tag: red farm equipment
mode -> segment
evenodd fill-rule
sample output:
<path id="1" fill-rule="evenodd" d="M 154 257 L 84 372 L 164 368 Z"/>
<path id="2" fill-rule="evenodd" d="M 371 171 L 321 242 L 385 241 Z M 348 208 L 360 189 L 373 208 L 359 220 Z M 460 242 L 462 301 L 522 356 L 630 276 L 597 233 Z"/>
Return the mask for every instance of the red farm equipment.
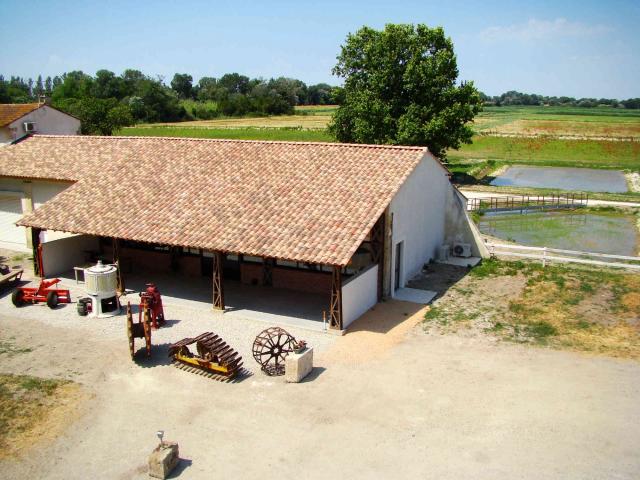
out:
<path id="1" fill-rule="evenodd" d="M 164 314 L 161 295 L 159 291 L 154 283 L 147 283 L 145 291 L 140 292 L 139 319 L 139 323 L 141 323 L 143 312 L 149 311 L 152 328 L 157 329 L 165 323 L 165 319 Z"/>
<path id="2" fill-rule="evenodd" d="M 17 287 L 12 294 L 12 302 L 16 307 L 20 307 L 28 303 L 36 304 L 34 303 L 46 302 L 47 306 L 53 309 L 60 303 L 71 303 L 70 291 L 66 289 L 50 288 L 62 281 L 59 278 L 45 279 L 45 274 L 43 269 L 42 256 L 42 247 L 40 244 L 37 249 L 37 259 L 41 280 L 38 287 Z"/>

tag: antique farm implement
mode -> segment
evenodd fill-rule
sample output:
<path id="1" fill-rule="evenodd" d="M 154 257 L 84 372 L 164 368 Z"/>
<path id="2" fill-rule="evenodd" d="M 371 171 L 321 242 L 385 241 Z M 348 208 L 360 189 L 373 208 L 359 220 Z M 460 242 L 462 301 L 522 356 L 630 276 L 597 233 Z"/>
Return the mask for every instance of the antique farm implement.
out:
<path id="1" fill-rule="evenodd" d="M 161 295 L 159 291 L 154 283 L 147 283 L 145 291 L 140 292 L 139 319 L 143 312 L 149 312 L 150 314 L 152 328 L 157 329 L 165 323 L 165 320 Z"/>
<path id="2" fill-rule="evenodd" d="M 304 348 L 306 342 L 302 341 L 299 342 L 285 330 L 279 327 L 270 327 L 259 334 L 255 339 L 252 350 L 254 359 L 260 364 L 263 372 L 270 376 L 284 375 L 285 371 L 285 359 L 288 354 L 300 348 Z"/>
<path id="3" fill-rule="evenodd" d="M 12 294 L 12 302 L 16 307 L 20 307 L 27 303 L 34 303 L 45 302 L 49 308 L 54 308 L 60 303 L 71 303 L 70 292 L 68 289 L 51 288 L 61 282 L 60 278 L 46 279 L 42 261 L 42 247 L 40 244 L 37 249 L 37 260 L 41 279 L 38 287 L 19 287 L 14 290 Z"/>
<path id="4" fill-rule="evenodd" d="M 134 324 L 130 302 L 127 303 L 126 315 L 127 333 L 131 358 L 133 359 L 135 354 L 135 338 L 144 338 L 146 349 L 146 356 L 150 358 L 151 352 L 151 320 L 150 311 L 147 307 L 143 313 L 143 318 L 138 317 L 138 322 Z"/>
<path id="5" fill-rule="evenodd" d="M 194 338 L 186 338 L 173 344 L 169 348 L 169 356 L 173 358 L 174 363 L 177 367 L 194 373 L 203 374 L 218 380 L 226 380 L 236 377 L 242 366 L 242 358 L 234 349 L 227 345 L 223 339 L 211 332 L 206 332 Z M 187 346 L 195 344 L 196 353 L 191 352 Z"/>

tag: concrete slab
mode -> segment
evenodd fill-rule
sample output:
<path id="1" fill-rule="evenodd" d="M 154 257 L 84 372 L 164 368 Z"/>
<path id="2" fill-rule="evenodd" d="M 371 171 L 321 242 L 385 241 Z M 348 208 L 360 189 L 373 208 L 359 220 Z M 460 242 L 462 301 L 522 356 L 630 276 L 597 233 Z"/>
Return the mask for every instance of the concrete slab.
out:
<path id="1" fill-rule="evenodd" d="M 451 256 L 447 261 L 439 261 L 436 263 L 441 263 L 451 265 L 463 267 L 473 267 L 477 265 L 481 261 L 481 257 L 466 257 L 468 258 L 460 257 L 455 257 Z"/>
<path id="2" fill-rule="evenodd" d="M 422 304 L 429 304 L 438 293 L 433 291 L 428 290 L 424 290 L 411 288 L 399 288 L 394 294 L 394 299 L 413 303 Z"/>
<path id="3" fill-rule="evenodd" d="M 126 288 L 140 291 L 144 289 L 145 283 L 152 281 L 157 285 L 162 295 L 163 305 L 183 307 L 210 312 L 214 315 L 221 315 L 226 319 L 247 319 L 259 321 L 272 325 L 287 326 L 323 332 L 324 328 L 322 312 L 329 309 L 329 295 L 313 294 L 269 287 L 246 285 L 234 280 L 225 280 L 224 289 L 226 310 L 222 312 L 214 310 L 212 304 L 212 282 L 211 278 L 195 276 L 191 277 L 178 274 L 154 273 L 144 277 L 134 274 L 125 274 Z M 73 272 L 68 272 L 62 276 L 64 288 L 69 288 L 74 299 L 85 295 L 83 283 L 76 284 Z M 121 299 L 125 304 L 128 299 L 133 305 L 140 302 L 136 293 Z"/>

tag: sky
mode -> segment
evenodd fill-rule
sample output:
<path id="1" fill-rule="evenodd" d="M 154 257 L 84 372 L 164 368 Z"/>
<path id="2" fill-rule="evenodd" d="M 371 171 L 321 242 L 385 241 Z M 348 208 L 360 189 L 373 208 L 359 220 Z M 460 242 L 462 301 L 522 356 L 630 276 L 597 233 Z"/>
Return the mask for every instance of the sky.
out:
<path id="1" fill-rule="evenodd" d="M 66 71 L 79 70 L 92 74 L 103 68 L 119 73 L 128 68 L 138 69 L 149 75 L 161 75 L 168 82 L 176 72 L 191 74 L 196 81 L 203 76 L 217 77 L 229 72 L 267 78 L 282 76 L 298 78 L 309 84 L 324 82 L 337 85 L 342 81 L 330 73 L 346 35 L 365 25 L 382 29 L 386 23 L 424 23 L 430 26 L 442 26 L 454 43 L 461 80 L 472 80 L 481 91 L 493 96 L 511 90 L 545 95 L 626 99 L 640 95 L 640 1 L 491 1 L 382 1 L 226 0 L 192 1 L 89 1 L 31 1 L 0 0 L 0 74 L 33 77 L 61 74 Z"/>

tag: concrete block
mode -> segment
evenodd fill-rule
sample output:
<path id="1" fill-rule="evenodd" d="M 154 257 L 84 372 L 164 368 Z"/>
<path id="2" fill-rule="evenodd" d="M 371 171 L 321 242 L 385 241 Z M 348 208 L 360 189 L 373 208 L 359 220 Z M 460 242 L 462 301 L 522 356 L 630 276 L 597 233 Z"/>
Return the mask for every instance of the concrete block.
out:
<path id="1" fill-rule="evenodd" d="M 313 348 L 307 348 L 306 350 L 300 353 L 290 353 L 285 359 L 285 382 L 298 383 L 308 375 L 313 370 Z"/>
<path id="2" fill-rule="evenodd" d="M 163 444 L 158 446 L 151 454 L 148 461 L 149 475 L 150 476 L 155 478 L 166 479 L 171 472 L 177 465 L 179 461 L 179 451 L 178 444 L 174 442 L 165 442 Z"/>

